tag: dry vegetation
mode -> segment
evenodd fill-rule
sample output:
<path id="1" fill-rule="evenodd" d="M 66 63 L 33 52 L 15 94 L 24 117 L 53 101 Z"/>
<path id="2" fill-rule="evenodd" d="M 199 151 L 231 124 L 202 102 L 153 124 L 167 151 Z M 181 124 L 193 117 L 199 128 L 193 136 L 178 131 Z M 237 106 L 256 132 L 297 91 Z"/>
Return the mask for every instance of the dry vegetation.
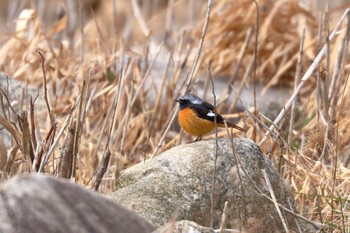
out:
<path id="1" fill-rule="evenodd" d="M 40 96 L 31 109 L 30 96 L 23 95 L 23 99 L 15 99 L 5 89 L 2 95 L 2 111 L 6 112 L 0 120 L 3 130 L 11 131 L 14 140 L 12 148 L 6 151 L 0 142 L 1 162 L 9 154 L 7 162 L 2 162 L 1 179 L 7 179 L 17 174 L 42 170 L 54 175 L 70 178 L 76 182 L 106 193 L 113 191 L 115 175 L 127 167 L 151 157 L 160 152 L 186 140 L 172 121 L 175 109 L 174 99 L 183 93 L 186 79 L 193 63 L 202 29 L 206 6 L 199 8 L 199 1 L 191 1 L 193 11 L 189 11 L 187 1 L 169 1 L 170 8 L 166 8 L 166 1 L 153 1 L 141 6 L 130 4 L 138 1 L 117 1 L 120 5 L 116 6 L 110 1 L 101 1 L 99 6 L 83 1 L 84 7 L 79 8 L 68 17 L 60 13 L 57 18 L 41 15 L 45 23 L 38 18 L 38 11 L 43 7 L 28 2 L 26 11 L 23 4 L 8 1 L 2 9 L 12 4 L 13 13 L 7 15 L 8 24 L 1 27 L 0 70 L 10 76 L 40 89 Z M 281 86 L 287 86 L 297 94 L 280 121 L 276 121 L 275 130 L 266 137 L 267 128 L 275 119 L 267 120 L 262 114 L 247 107 L 244 122 L 249 130 L 246 136 L 259 143 L 263 151 L 275 164 L 281 174 L 293 187 L 299 212 L 311 220 L 323 223 L 325 231 L 344 232 L 350 229 L 349 191 L 350 187 L 350 129 L 350 93 L 348 49 L 349 37 L 349 14 L 345 16 L 332 40 L 328 39 L 340 17 L 333 17 L 330 21 L 327 14 L 317 15 L 313 11 L 300 7 L 297 0 L 259 0 L 259 28 L 258 45 L 255 49 L 256 15 L 256 6 L 253 1 L 244 0 L 238 1 L 223 0 L 214 2 L 202 55 L 190 89 L 194 90 L 199 87 L 195 83 L 208 83 L 206 63 L 210 64 L 214 78 L 218 77 L 227 84 L 226 90 L 216 90 L 222 103 L 221 107 L 224 112 L 233 112 L 234 107 L 227 99 L 232 92 L 240 92 L 244 85 L 237 89 L 228 84 L 249 83 L 253 98 L 253 80 L 264 85 L 264 91 Z M 324 54 L 312 75 L 304 76 L 300 89 L 295 88 L 320 52 Z M 15 109 L 27 110 L 27 115 L 5 107 L 7 96 Z M 67 5 L 60 3 L 62 13 L 72 11 Z M 256 69 L 254 69 L 254 50 L 257 49 Z M 199 17 L 199 23 L 185 18 Z M 206 88 L 205 96 L 211 95 L 211 88 Z M 44 6 L 52 10 L 52 16 L 56 6 Z M 44 96 L 45 88 L 48 96 L 47 105 Z M 69 160 L 67 154 L 74 154 L 73 159 Z M 144 17 L 136 13 L 139 7 Z"/>

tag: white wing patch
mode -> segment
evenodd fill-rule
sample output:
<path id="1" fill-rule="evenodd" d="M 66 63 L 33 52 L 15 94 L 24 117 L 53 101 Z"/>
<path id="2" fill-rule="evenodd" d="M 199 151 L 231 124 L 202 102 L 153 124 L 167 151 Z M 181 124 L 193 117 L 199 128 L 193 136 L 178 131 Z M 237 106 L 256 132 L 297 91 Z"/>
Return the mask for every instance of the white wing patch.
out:
<path id="1" fill-rule="evenodd" d="M 213 117 L 214 118 L 216 114 L 212 111 L 210 109 L 206 115 L 209 117 Z"/>

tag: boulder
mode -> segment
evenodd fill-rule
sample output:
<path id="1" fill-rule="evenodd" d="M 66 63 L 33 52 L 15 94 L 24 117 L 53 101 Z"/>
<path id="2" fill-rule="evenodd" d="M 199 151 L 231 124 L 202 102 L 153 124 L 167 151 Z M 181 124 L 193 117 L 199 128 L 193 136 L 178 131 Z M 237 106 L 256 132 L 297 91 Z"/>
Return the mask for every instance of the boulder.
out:
<path id="1" fill-rule="evenodd" d="M 290 188 L 285 181 L 281 178 L 271 162 L 254 142 L 249 139 L 218 139 L 218 147 L 216 151 L 216 141 L 214 140 L 202 141 L 177 146 L 144 163 L 136 165 L 125 170 L 116 181 L 116 191 L 111 194 L 112 200 L 138 213 L 155 225 L 160 226 L 176 220 L 186 220 L 193 221 L 203 226 L 210 226 L 212 221 L 212 227 L 218 229 L 225 202 L 228 202 L 227 215 L 227 228 L 244 230 L 246 232 L 259 232 L 263 233 L 282 232 L 284 228 L 273 203 L 261 194 L 271 195 L 261 170 L 264 169 L 270 182 L 278 203 L 288 208 L 290 204 L 295 209 Z M 283 215 L 289 229 L 296 229 L 296 218 L 281 209 Z M 297 220 L 305 232 L 313 232 L 315 229 L 300 220 Z M 216 152 L 217 156 L 214 192 L 213 189 L 213 176 Z M 212 190 L 215 199 L 211 202 Z M 213 202 L 213 211 L 211 215 L 211 206 Z M 256 186 L 262 191 L 257 191 Z"/>
<path id="2" fill-rule="evenodd" d="M 13 178 L 0 184 L 0 232 L 7 233 L 17 232 L 20 233 L 64 233 L 68 232 L 91 233 L 108 233 L 112 232 L 129 233 L 143 233 L 152 232 L 155 228 L 139 216 L 112 202 L 98 193 L 91 191 L 65 180 L 38 174 Z"/>

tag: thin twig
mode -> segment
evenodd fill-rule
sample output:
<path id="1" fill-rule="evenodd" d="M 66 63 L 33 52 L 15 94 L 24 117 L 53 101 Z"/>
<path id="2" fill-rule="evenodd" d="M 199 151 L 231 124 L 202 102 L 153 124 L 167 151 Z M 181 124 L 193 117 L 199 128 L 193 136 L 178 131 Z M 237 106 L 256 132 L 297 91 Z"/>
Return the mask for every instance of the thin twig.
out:
<path id="1" fill-rule="evenodd" d="M 35 151 L 37 147 L 37 141 L 35 131 L 36 131 L 35 122 L 35 102 L 37 98 L 40 95 L 36 94 L 38 95 L 36 96 L 33 101 L 32 96 L 30 99 L 30 121 L 31 139 L 33 147 L 34 152 Z"/>
<path id="2" fill-rule="evenodd" d="M 305 34 L 306 31 L 304 27 L 300 43 L 298 60 L 296 70 L 295 76 L 294 91 L 299 83 L 302 66 L 303 57 Z M 299 97 L 295 97 L 297 98 L 293 101 L 291 109 L 290 121 L 289 130 L 288 141 L 288 145 L 291 146 L 292 140 L 293 131 L 294 125 L 294 120 L 295 108 L 297 101 L 296 99 Z"/>
<path id="3" fill-rule="evenodd" d="M 95 91 L 95 90 L 90 91 L 90 85 L 92 77 L 92 69 L 89 69 L 88 77 L 86 85 L 85 92 L 83 96 L 84 97 L 83 100 L 84 105 L 83 107 L 82 114 L 83 114 L 81 118 L 81 133 L 83 129 L 85 124 L 86 115 L 90 107 L 91 101 L 92 97 L 93 98 Z M 81 137 L 80 138 L 81 140 Z"/>
<path id="4" fill-rule="evenodd" d="M 324 162 L 325 152 L 326 154 L 327 143 L 329 136 L 329 106 L 328 89 L 328 85 L 330 66 L 330 58 L 331 54 L 330 54 L 329 31 L 329 21 L 328 6 L 327 2 L 325 9 L 324 18 L 326 38 L 326 44 L 327 48 L 326 55 L 326 67 L 325 78 L 324 75 L 320 73 L 325 71 L 322 70 L 322 66 L 319 67 L 317 74 L 317 100 L 316 102 L 318 111 L 316 112 L 319 120 L 320 118 L 324 125 L 325 130 L 323 148 L 320 156 L 320 160 Z M 321 43 L 322 37 L 321 39 L 322 31 L 322 24 L 323 20 L 321 17 L 320 24 L 318 44 L 319 48 Z M 324 102 L 324 108 L 322 112 L 322 99 Z"/>
<path id="5" fill-rule="evenodd" d="M 58 176 L 61 177 L 69 179 L 72 175 L 73 165 L 74 137 L 76 129 L 76 122 L 72 122 L 70 127 L 69 128 L 66 136 L 60 148 L 60 159 L 58 169 Z"/>
<path id="6" fill-rule="evenodd" d="M 336 64 L 334 65 L 335 69 L 333 73 L 333 76 L 332 85 L 330 89 L 330 98 L 334 97 L 333 98 L 332 115 L 332 120 L 335 121 L 337 117 L 337 107 L 340 91 L 340 90 L 344 75 L 342 71 L 344 70 L 344 65 L 347 61 L 347 52 L 346 48 L 348 48 L 350 35 L 350 12 L 349 12 L 346 25 L 345 28 L 346 28 L 345 33 L 342 39 L 339 47 L 338 56 L 336 60 Z M 334 94 L 332 95 L 332 90 Z"/>
<path id="7" fill-rule="evenodd" d="M 255 39 L 254 56 L 254 60 L 253 79 L 253 91 L 254 109 L 254 114 L 257 114 L 257 110 L 256 93 L 256 84 L 257 86 L 256 75 L 257 64 L 258 54 L 258 46 L 259 28 L 259 5 L 257 1 L 255 0 L 252 1 L 255 3 L 256 9 L 256 24 Z M 256 130 L 255 126 L 256 124 L 255 119 L 253 123 L 254 125 L 252 135 L 253 140 L 256 141 Z"/>
<path id="8" fill-rule="evenodd" d="M 110 135 L 114 135 L 113 137 L 113 141 L 117 140 L 118 136 L 119 138 L 119 133 L 122 129 L 125 123 L 127 115 L 125 113 L 121 121 L 119 121 L 119 125 L 117 129 L 115 131 L 115 129 L 117 122 L 117 115 L 116 113 L 119 107 L 119 101 L 122 91 L 123 86 L 124 88 L 124 83 L 128 74 L 130 70 L 131 64 L 133 64 L 133 61 L 131 61 L 129 66 L 126 66 L 122 73 L 121 71 L 121 76 L 120 80 L 118 84 L 118 90 L 115 96 L 114 97 L 113 105 L 114 107 L 114 111 L 112 119 L 112 124 L 110 129 L 112 130 L 110 133 Z M 131 106 L 131 102 L 130 104 L 128 102 L 128 106 L 129 105 Z"/>
<path id="9" fill-rule="evenodd" d="M 177 105 L 173 114 L 167 126 L 167 127 L 164 132 L 156 148 L 151 156 L 152 159 L 155 155 L 156 155 L 164 141 L 168 131 L 169 131 L 171 126 L 177 115 L 178 109 L 179 111 L 179 106 Z"/>
<path id="10" fill-rule="evenodd" d="M 82 125 L 81 118 L 82 112 L 84 111 L 83 107 L 84 97 L 86 93 L 86 83 L 84 79 L 80 95 L 80 99 L 79 108 L 78 112 L 76 129 L 74 133 L 74 144 L 73 153 L 72 176 L 75 177 L 77 164 L 76 164 L 79 147 L 79 144 L 80 140 L 79 140 L 81 132 Z"/>
<path id="11" fill-rule="evenodd" d="M 216 175 L 217 169 L 218 149 L 219 145 L 218 144 L 218 139 L 217 120 L 217 116 L 215 113 L 214 117 L 215 135 L 215 151 L 214 168 L 212 176 L 211 204 L 210 213 L 210 217 L 211 221 L 210 222 L 210 226 L 213 227 L 214 215 L 214 205 L 215 191 Z M 215 110 L 216 108 L 216 99 L 215 88 L 211 73 L 211 69 L 209 65 L 206 65 L 208 70 L 208 75 L 211 82 L 212 88 L 212 92 L 214 101 L 213 105 Z"/>
<path id="12" fill-rule="evenodd" d="M 52 113 L 48 98 L 47 91 L 47 82 L 45 66 L 45 58 L 43 54 L 42 54 L 40 50 L 39 50 L 36 52 L 40 55 L 41 59 L 41 66 L 43 75 L 44 87 L 44 98 L 48 112 L 50 119 L 52 127 L 54 124 L 55 126 L 55 121 L 53 113 Z"/>
<path id="13" fill-rule="evenodd" d="M 95 182 L 94 183 L 93 190 L 97 191 L 99 188 L 103 177 L 107 170 L 111 154 L 108 144 L 107 145 L 104 151 L 102 160 L 98 170 L 96 174 Z"/>
<path id="14" fill-rule="evenodd" d="M 277 212 L 279 216 L 283 226 L 286 233 L 289 233 L 289 230 L 286 222 L 282 214 L 280 209 L 276 198 L 269 179 L 265 170 L 264 169 L 260 170 L 262 171 L 264 178 L 266 182 L 267 187 L 270 193 L 272 201 L 275 206 Z"/>
<path id="15" fill-rule="evenodd" d="M 126 91 L 128 102 L 127 100 L 126 108 L 122 121 L 123 123 L 119 125 L 121 125 L 123 129 L 122 135 L 120 141 L 120 145 L 119 154 L 116 155 L 122 155 L 124 147 L 126 132 L 128 128 L 130 118 L 131 110 L 131 100 L 133 95 L 134 87 L 134 83 L 132 80 L 131 85 L 129 93 L 126 89 L 125 93 Z M 119 136 L 119 134 L 114 136 L 116 136 L 117 139 Z M 146 125 L 149 125 L 147 122 Z M 112 116 L 115 118 L 117 117 Z M 118 165 L 117 168 L 118 169 Z M 120 171 L 116 171 L 118 172 Z"/>
<path id="16" fill-rule="evenodd" d="M 5 97 L 8 107 L 13 113 L 15 115 L 17 115 L 17 113 L 12 106 L 7 94 L 0 88 L 0 92 L 1 92 L 3 97 Z M 5 118 L 10 119 L 10 112 L 9 110 L 8 113 L 9 116 L 5 116 L 7 115 L 4 109 L 4 107 L 2 109 L 2 110 L 5 117 Z M 1 102 L 2 106 L 4 106 L 3 99 L 1 97 Z"/>
<path id="17" fill-rule="evenodd" d="M 229 82 L 228 82 L 229 84 L 226 90 L 230 93 L 232 89 L 232 86 L 236 78 L 238 72 L 241 66 L 243 59 L 250 44 L 251 38 L 253 33 L 252 27 L 250 27 L 247 31 L 247 32 L 243 46 L 242 46 L 238 56 L 238 59 L 234 67 L 230 76 L 231 76 Z"/>
<path id="18" fill-rule="evenodd" d="M 225 231 L 226 224 L 227 220 L 227 212 L 226 214 L 227 210 L 228 202 L 226 201 L 224 205 L 223 213 L 222 214 L 220 226 L 220 230 L 219 233 L 224 233 Z"/>
<path id="19" fill-rule="evenodd" d="M 295 223 L 299 233 L 302 233 L 302 231 L 299 223 L 297 218 L 295 218 Z M 288 201 L 288 205 L 292 212 L 293 210 L 294 212 L 292 204 L 290 199 L 288 197 L 287 203 Z"/>
<path id="20" fill-rule="evenodd" d="M 237 92 L 236 90 L 236 95 L 229 108 L 231 112 L 231 110 L 235 107 L 242 92 L 245 84 L 246 84 L 249 76 L 253 68 L 254 62 L 254 58 L 251 58 L 248 65 L 246 69 L 242 80 L 239 86 Z M 232 87 L 234 86 L 232 85 L 231 85 Z"/>
<path id="21" fill-rule="evenodd" d="M 329 122 L 329 87 L 328 87 L 330 72 L 330 62 L 331 54 L 330 50 L 329 31 L 330 31 L 329 26 L 329 21 L 328 2 L 326 6 L 325 17 L 325 27 L 327 52 L 326 53 L 326 68 L 325 79 L 323 79 L 321 80 L 323 85 L 323 93 L 324 111 L 324 115 L 326 122 Z"/>
<path id="22" fill-rule="evenodd" d="M 318 120 L 319 119 L 321 114 L 320 110 L 322 109 L 321 104 L 321 87 L 320 83 L 321 77 L 321 72 L 322 66 L 319 66 L 316 72 L 317 72 L 316 75 L 316 108 L 319 110 L 315 112 Z M 318 29 L 317 46 L 316 45 L 317 51 L 318 52 L 320 52 L 321 47 L 322 43 L 322 39 L 323 23 L 323 14 L 321 14 Z M 326 56 L 328 56 L 328 49 L 326 52 Z M 295 91 L 295 88 L 294 89 Z"/>
<path id="23" fill-rule="evenodd" d="M 207 9 L 204 25 L 202 29 L 202 32 L 201 37 L 199 43 L 198 49 L 190 74 L 188 80 L 187 78 L 186 87 L 187 87 L 184 93 L 185 93 L 190 85 L 195 73 L 201 53 L 204 41 L 206 35 L 210 17 L 211 9 L 211 0 L 208 0 Z"/>
<path id="24" fill-rule="evenodd" d="M 1 125 L 13 136 L 16 141 L 18 145 L 22 145 L 22 133 L 15 128 L 10 122 L 9 120 L 4 117 L 0 115 L 0 125 Z"/>
<path id="25" fill-rule="evenodd" d="M 232 154 L 235 161 L 235 165 L 237 170 L 237 174 L 239 179 L 241 192 L 241 196 L 243 204 L 242 207 L 243 207 L 244 215 L 242 216 L 246 216 L 247 210 L 246 211 L 245 196 L 246 198 L 245 193 L 243 185 L 242 177 L 241 176 L 240 167 L 244 168 L 239 158 L 235 152 L 235 148 L 232 135 L 231 136 L 229 130 L 229 129 L 226 123 L 226 121 L 224 121 L 225 127 L 228 135 L 230 135 L 230 142 L 231 144 Z M 240 212 L 240 210 L 242 209 L 238 208 L 240 218 L 242 215 Z M 246 222 L 246 218 L 243 219 L 244 224 L 244 226 Z M 244 169 L 246 176 L 248 176 L 248 174 L 247 173 Z M 241 225 L 240 223 L 240 227 L 241 229 Z M 251 114 L 254 115 L 255 117 L 255 114 Z"/>
<path id="26" fill-rule="evenodd" d="M 21 111 L 19 115 L 18 116 L 18 121 L 20 125 L 20 127 L 22 131 L 22 152 L 27 163 L 28 162 L 29 163 L 28 166 L 31 170 L 32 168 L 32 163 L 34 160 L 34 154 L 33 152 L 30 134 L 29 124 L 28 120 L 28 116 L 26 111 Z"/>

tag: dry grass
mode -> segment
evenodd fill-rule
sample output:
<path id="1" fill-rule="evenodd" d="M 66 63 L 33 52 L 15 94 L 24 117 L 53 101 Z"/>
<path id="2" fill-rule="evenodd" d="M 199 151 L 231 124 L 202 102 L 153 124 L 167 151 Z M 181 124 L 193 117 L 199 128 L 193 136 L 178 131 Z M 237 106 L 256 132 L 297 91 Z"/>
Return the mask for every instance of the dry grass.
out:
<path id="1" fill-rule="evenodd" d="M 32 110 L 29 97 L 14 99 L 10 93 L 3 92 L 2 100 L 5 104 L 7 96 L 15 108 L 28 111 L 19 118 L 11 110 L 5 109 L 6 117 L 0 117 L 0 124 L 13 135 L 13 146 L 8 151 L 4 150 L 0 139 L 0 167 L 3 180 L 18 174 L 37 171 L 40 167 L 50 174 L 68 177 L 83 185 L 98 188 L 101 193 L 110 193 L 114 188 L 114 178 L 125 168 L 149 158 L 157 151 L 161 152 L 184 141 L 177 127 L 172 125 L 165 135 L 175 108 L 174 99 L 183 91 L 203 25 L 190 23 L 181 26 L 170 20 L 175 13 L 187 15 L 188 7 L 185 0 L 177 1 L 167 10 L 164 5 L 155 6 L 150 3 L 142 6 L 144 17 L 134 18 L 132 4 L 124 0 L 117 12 L 110 1 L 104 1 L 100 7 L 88 12 L 90 17 L 83 17 L 83 26 L 79 26 L 80 16 L 76 14 L 77 25 L 72 32 L 65 17 L 43 26 L 34 9 L 24 10 L 10 18 L 15 26 L 12 32 L 2 30 L 0 54 L 0 70 L 14 78 L 40 88 L 41 92 Z M 287 130 L 290 115 L 277 130 L 260 146 L 294 189 L 298 211 L 308 218 L 325 224 L 324 230 L 343 232 L 350 228 L 349 209 L 350 181 L 349 129 L 350 123 L 350 84 L 348 80 L 349 64 L 347 57 L 348 33 L 345 20 L 339 32 L 329 47 L 329 59 L 323 58 L 317 76 L 309 78 L 301 90 L 294 115 L 295 124 L 292 131 Z M 308 69 L 320 49 L 316 44 L 323 45 L 327 34 L 327 21 L 322 23 L 322 32 L 318 38 L 319 20 L 310 11 L 300 7 L 297 0 L 272 1 L 264 0 L 259 2 L 260 26 L 256 75 L 258 81 L 264 84 L 264 93 L 274 86 L 293 86 L 303 28 L 306 30 L 303 58 L 300 69 L 302 74 Z M 210 63 L 214 75 L 226 76 L 220 81 L 231 84 L 241 79 L 248 83 L 253 74 L 255 6 L 251 1 L 245 0 L 238 1 L 223 0 L 215 2 L 200 62 Z M 246 136 L 260 142 L 271 122 L 258 113 L 249 113 L 247 108 L 244 120 L 249 130 Z M 195 91 L 197 82 L 208 83 L 205 66 L 200 65 L 190 89 Z M 43 98 L 44 84 L 39 50 L 43 55 L 51 117 Z M 233 92 L 229 86 L 226 90 L 216 90 L 216 94 Z M 71 161 L 66 159 L 66 153 L 75 155 Z M 164 135 L 165 140 L 159 149 L 157 145 Z M 166 35 L 170 43 L 161 43 Z M 180 27 L 187 27 L 187 31 L 178 32 Z M 330 21 L 330 31 L 336 22 Z M 289 134 L 291 145 L 287 144 Z M 9 160 L 3 160 L 8 153 Z M 104 169 L 98 169 L 104 162 Z M 44 164 L 45 156 L 49 160 Z M 204 95 L 211 95 L 209 90 Z"/>

